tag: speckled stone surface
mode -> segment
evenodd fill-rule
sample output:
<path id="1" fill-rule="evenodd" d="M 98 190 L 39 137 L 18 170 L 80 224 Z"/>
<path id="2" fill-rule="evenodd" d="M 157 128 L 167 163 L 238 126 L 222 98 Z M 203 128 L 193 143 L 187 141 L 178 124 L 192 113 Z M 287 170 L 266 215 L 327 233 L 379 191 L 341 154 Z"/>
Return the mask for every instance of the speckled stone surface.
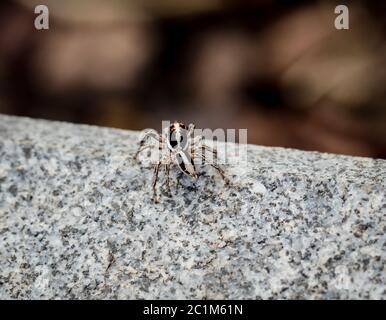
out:
<path id="1" fill-rule="evenodd" d="M 195 188 L 186 177 L 172 197 L 162 196 L 159 203 L 152 202 L 151 186 L 152 170 L 135 164 L 132 159 L 138 134 L 134 132 L 5 116 L 0 116 L 0 299 L 70 299 L 182 299 L 270 299 L 309 299 L 386 298 L 386 161 L 267 147 L 248 146 L 248 166 L 229 165 L 226 170 L 233 183 L 228 189 L 212 169 L 203 167 L 205 174 L 198 179 Z"/>

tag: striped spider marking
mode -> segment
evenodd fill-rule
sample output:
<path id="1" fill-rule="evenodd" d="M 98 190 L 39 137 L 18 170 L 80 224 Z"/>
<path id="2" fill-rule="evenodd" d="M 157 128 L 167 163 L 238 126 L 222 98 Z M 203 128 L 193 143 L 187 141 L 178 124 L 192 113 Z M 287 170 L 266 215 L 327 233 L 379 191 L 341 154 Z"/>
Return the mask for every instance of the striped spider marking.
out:
<path id="1" fill-rule="evenodd" d="M 230 180 L 225 176 L 224 170 L 217 164 L 217 150 L 206 145 L 203 141 L 203 136 L 194 136 L 195 125 L 191 124 L 187 127 L 182 122 L 174 121 L 169 127 L 164 130 L 162 134 L 152 129 L 143 130 L 139 143 L 139 147 L 133 158 L 137 161 L 139 153 L 147 149 L 158 148 L 160 152 L 160 156 L 157 162 L 154 166 L 154 173 L 152 183 L 153 195 L 153 199 L 156 199 L 156 187 L 160 169 L 164 169 L 166 173 L 166 182 L 170 194 L 170 169 L 175 166 L 186 175 L 195 180 L 199 179 L 196 164 L 196 159 L 200 159 L 202 164 L 211 166 L 216 169 L 224 181 L 227 186 Z M 206 152 L 210 153 L 212 157 L 206 157 Z"/>

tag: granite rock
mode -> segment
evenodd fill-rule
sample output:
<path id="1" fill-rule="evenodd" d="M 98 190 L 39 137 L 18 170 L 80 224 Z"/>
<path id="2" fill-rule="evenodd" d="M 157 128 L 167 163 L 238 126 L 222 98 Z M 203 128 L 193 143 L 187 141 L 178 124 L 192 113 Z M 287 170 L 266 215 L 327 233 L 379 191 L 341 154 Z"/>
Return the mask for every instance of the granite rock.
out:
<path id="1" fill-rule="evenodd" d="M 232 184 L 227 188 L 212 168 L 204 166 L 202 175 L 194 185 L 186 176 L 178 187 L 173 183 L 171 197 L 162 192 L 158 203 L 152 202 L 151 179 L 153 170 L 135 163 L 132 158 L 138 136 L 137 132 L 7 116 L 1 115 L 0 120 L 0 299 L 299 299 L 386 299 L 386 161 L 270 147 L 248 146 L 248 162 L 246 166 L 230 165 L 225 168 Z M 176 181 L 177 172 L 173 169 L 171 181 Z"/>

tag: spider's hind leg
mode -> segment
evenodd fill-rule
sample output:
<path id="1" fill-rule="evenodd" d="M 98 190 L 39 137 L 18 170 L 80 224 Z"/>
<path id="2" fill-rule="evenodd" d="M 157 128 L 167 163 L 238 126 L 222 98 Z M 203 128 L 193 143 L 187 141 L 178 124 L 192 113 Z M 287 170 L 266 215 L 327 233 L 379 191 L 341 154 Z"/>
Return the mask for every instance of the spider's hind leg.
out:
<path id="1" fill-rule="evenodd" d="M 216 163 L 212 161 L 208 160 L 204 154 L 197 153 L 196 155 L 202 159 L 203 160 L 203 164 L 206 164 L 211 166 L 215 169 L 217 170 L 221 177 L 224 181 L 225 185 L 229 185 L 230 183 L 229 179 L 227 178 L 223 169 Z M 216 158 L 216 162 L 217 162 L 217 156 Z"/>

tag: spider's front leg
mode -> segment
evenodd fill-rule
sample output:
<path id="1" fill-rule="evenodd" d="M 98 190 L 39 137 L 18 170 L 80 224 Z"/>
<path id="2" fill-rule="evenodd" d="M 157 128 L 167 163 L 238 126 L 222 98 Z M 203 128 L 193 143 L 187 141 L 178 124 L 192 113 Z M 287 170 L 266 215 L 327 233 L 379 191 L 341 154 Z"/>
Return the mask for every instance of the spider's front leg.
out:
<path id="1" fill-rule="evenodd" d="M 142 146 L 140 145 L 138 149 L 133 158 L 137 161 L 138 159 L 138 155 L 145 150 L 152 147 L 156 147 L 154 146 L 156 145 L 150 144 L 146 145 L 142 145 Z"/>
<path id="2" fill-rule="evenodd" d="M 158 180 L 159 176 L 158 175 L 160 170 L 164 169 L 165 170 L 167 189 L 168 189 L 168 193 L 171 194 L 170 185 L 170 169 L 171 165 L 172 165 L 170 152 L 168 152 L 162 156 L 155 165 L 154 168 L 154 172 L 152 185 L 153 193 L 153 200 L 154 198 L 157 203 L 157 196 L 156 187 Z"/>
<path id="3" fill-rule="evenodd" d="M 171 194 L 170 181 L 170 164 L 165 164 L 166 178 L 166 182 L 168 190 L 168 193 Z"/>
<path id="4" fill-rule="evenodd" d="M 156 203 L 157 202 L 156 191 L 156 186 L 158 179 L 159 167 L 160 169 L 161 162 L 159 162 L 155 165 L 154 170 L 154 172 L 152 185 L 153 193 L 153 201 L 154 199 Z"/>
<path id="5" fill-rule="evenodd" d="M 139 146 L 133 158 L 137 161 L 138 155 L 143 151 L 149 148 L 159 146 L 159 148 L 162 148 L 164 142 L 164 138 L 154 130 L 153 129 L 149 129 L 142 132 L 141 137 L 139 141 Z M 156 143 L 152 143 L 146 144 L 146 142 L 150 139 L 151 139 Z"/>

